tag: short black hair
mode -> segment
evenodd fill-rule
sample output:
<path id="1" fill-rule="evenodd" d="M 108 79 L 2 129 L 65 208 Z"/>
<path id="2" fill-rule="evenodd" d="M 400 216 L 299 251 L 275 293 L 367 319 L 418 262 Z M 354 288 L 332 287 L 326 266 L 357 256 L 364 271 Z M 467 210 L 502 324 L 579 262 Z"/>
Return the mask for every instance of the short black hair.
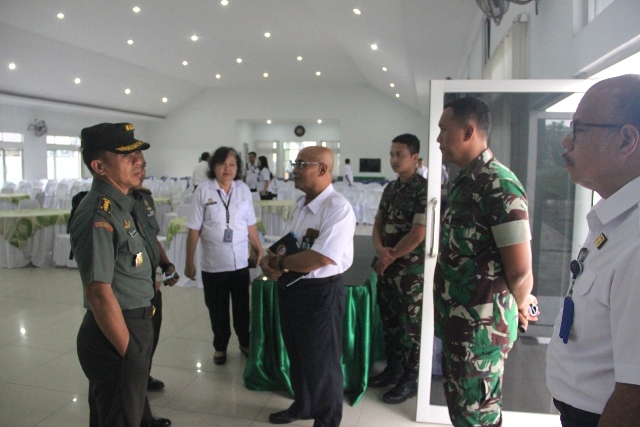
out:
<path id="1" fill-rule="evenodd" d="M 392 143 L 398 143 L 405 144 L 411 155 L 419 153 L 420 149 L 420 141 L 416 136 L 412 134 L 407 133 L 395 137 L 392 141 Z"/>
<path id="2" fill-rule="evenodd" d="M 208 160 L 209 168 L 207 172 L 207 177 L 212 180 L 216 179 L 215 172 L 215 168 L 216 166 L 225 162 L 230 153 L 234 154 L 236 159 L 237 173 L 233 180 L 238 180 L 242 178 L 242 163 L 240 154 L 233 148 L 225 146 L 218 148 Z"/>
<path id="3" fill-rule="evenodd" d="M 203 152 L 200 157 L 200 160 L 203 161 L 208 161 L 210 157 L 210 153 L 208 152 Z"/>
<path id="4" fill-rule="evenodd" d="M 488 137 L 491 129 L 491 117 L 488 105 L 481 99 L 477 97 L 464 97 L 449 102 L 444 105 L 444 110 L 451 108 L 455 120 L 465 126 L 470 120 L 474 120 L 477 128 L 481 131 Z"/>
<path id="5" fill-rule="evenodd" d="M 248 153 L 248 155 L 252 155 L 257 156 L 256 152 L 252 151 Z"/>
<path id="6" fill-rule="evenodd" d="M 86 148 L 82 148 L 82 156 L 83 162 L 90 172 L 92 176 L 96 177 L 97 173 L 92 169 L 91 162 L 94 160 L 106 160 L 106 154 L 107 150 L 102 149 Z"/>
<path id="7" fill-rule="evenodd" d="M 345 161 L 346 164 L 350 164 L 350 160 L 348 157 Z"/>

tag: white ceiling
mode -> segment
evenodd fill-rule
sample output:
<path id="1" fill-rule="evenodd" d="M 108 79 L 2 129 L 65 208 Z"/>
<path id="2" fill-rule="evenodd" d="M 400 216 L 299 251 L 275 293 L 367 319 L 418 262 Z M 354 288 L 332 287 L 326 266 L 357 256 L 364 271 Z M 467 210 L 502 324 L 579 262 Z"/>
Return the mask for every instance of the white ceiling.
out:
<path id="1" fill-rule="evenodd" d="M 93 106 L 150 115 L 165 116 L 198 93 L 215 88 L 260 87 L 267 85 L 292 91 L 301 86 L 337 85 L 342 86 L 369 84 L 391 97 L 400 94 L 398 101 L 424 112 L 427 107 L 428 80 L 459 76 L 466 66 L 469 49 L 482 18 L 480 11 L 473 0 L 229 0 L 227 7 L 215 0 L 0 0 L 0 93 Z M 133 13 L 132 6 L 140 6 L 141 12 Z M 357 7 L 363 12 L 358 16 L 352 12 Z M 380 48 L 376 51 L 370 49 L 373 42 Z M 195 43 L 190 39 L 193 35 L 200 37 Z M 9 69 L 10 62 L 17 64 L 14 70 Z M 82 80 L 80 84 L 73 83 L 76 76 Z M 55 16 L 64 12 L 64 20 Z M 263 37 L 268 30 L 270 38 Z"/>

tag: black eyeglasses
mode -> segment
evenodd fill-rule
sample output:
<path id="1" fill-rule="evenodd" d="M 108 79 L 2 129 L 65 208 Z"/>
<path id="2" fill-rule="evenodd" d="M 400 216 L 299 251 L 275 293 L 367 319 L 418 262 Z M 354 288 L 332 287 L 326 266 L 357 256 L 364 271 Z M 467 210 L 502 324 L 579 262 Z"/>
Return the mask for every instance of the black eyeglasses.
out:
<path id="1" fill-rule="evenodd" d="M 318 164 L 319 165 L 324 164 L 321 162 L 314 162 L 296 161 L 290 161 L 292 168 L 297 169 L 304 169 L 308 165 Z"/>
<path id="2" fill-rule="evenodd" d="M 575 121 L 571 120 L 570 123 L 570 133 L 574 142 L 576 139 L 577 126 L 589 127 L 608 128 L 614 128 L 621 129 L 625 124 L 604 124 L 590 123 Z"/>

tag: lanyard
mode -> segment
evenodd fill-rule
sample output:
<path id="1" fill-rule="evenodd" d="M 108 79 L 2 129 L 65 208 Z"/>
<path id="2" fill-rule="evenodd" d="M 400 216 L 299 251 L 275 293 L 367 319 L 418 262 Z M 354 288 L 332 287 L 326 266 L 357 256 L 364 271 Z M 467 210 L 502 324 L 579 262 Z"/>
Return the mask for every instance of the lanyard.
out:
<path id="1" fill-rule="evenodd" d="M 217 190 L 217 191 L 224 206 L 226 211 L 226 224 L 227 228 L 229 228 L 230 218 L 229 208 L 232 192 L 232 190 L 230 190 L 226 204 L 224 199 L 220 190 Z"/>

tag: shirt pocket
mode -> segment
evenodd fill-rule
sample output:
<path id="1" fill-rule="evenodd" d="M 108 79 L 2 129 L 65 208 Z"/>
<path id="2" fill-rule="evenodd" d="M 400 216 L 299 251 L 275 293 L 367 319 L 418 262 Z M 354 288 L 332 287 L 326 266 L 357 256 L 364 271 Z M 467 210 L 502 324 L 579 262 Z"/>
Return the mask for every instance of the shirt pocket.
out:
<path id="1" fill-rule="evenodd" d="M 215 224 L 222 224 L 226 222 L 226 212 L 224 206 L 219 202 L 215 204 L 206 205 L 205 221 Z"/>
<path id="2" fill-rule="evenodd" d="M 593 270 L 585 269 L 577 280 L 573 290 L 574 312 L 573 330 L 575 331 L 576 336 L 582 336 L 589 331 L 589 320 L 592 316 L 590 312 L 594 305 L 599 304 L 593 286 L 597 278 L 597 274 Z M 601 321 L 598 318 L 591 321 Z"/>

